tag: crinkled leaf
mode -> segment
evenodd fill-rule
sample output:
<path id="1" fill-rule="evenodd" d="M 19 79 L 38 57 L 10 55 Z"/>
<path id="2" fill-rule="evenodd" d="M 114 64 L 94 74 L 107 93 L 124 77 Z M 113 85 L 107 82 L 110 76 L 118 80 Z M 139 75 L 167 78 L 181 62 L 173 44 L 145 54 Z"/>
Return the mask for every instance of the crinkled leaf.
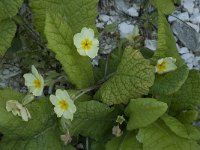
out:
<path id="1" fill-rule="evenodd" d="M 106 150 L 142 150 L 142 145 L 137 141 L 136 136 L 134 132 L 126 132 L 128 133 L 124 133 L 122 136 L 113 138 L 113 139 L 106 144 Z"/>
<path id="2" fill-rule="evenodd" d="M 15 16 L 19 10 L 23 2 L 23 0 L 1 0 L 0 3 L 0 21 L 5 19 L 8 18 Z"/>
<path id="3" fill-rule="evenodd" d="M 18 100 L 20 103 L 24 97 L 24 95 L 13 90 L 7 89 L 4 90 L 0 90 L 0 115 L 1 113 L 0 122 L 0 132 L 7 136 L 14 137 L 27 137 L 35 135 L 47 128 L 50 125 L 49 122 L 52 119 L 51 114 L 53 109 L 52 109 L 51 105 L 47 99 L 43 98 L 39 100 L 35 101 L 34 101 L 30 104 L 26 105 L 31 115 L 32 119 L 31 119 L 27 122 L 22 121 L 21 117 L 15 116 L 10 112 L 7 112 L 6 107 L 6 102 L 9 100 Z"/>
<path id="4" fill-rule="evenodd" d="M 59 15 L 48 12 L 47 14 L 46 21 L 45 32 L 48 42 L 48 46 L 56 53 L 56 57 L 60 62 L 62 65 L 64 70 L 67 74 L 69 76 L 69 80 L 79 88 L 87 87 L 92 84 L 93 84 L 94 80 L 92 66 L 90 59 L 88 57 L 84 57 L 78 54 L 78 53 L 73 43 L 73 37 L 74 35 L 72 30 L 70 26 L 68 25 L 66 20 Z"/>
<path id="5" fill-rule="evenodd" d="M 153 66 L 151 66 L 148 60 L 144 59 L 141 53 L 137 50 L 135 50 L 129 47 L 125 49 L 122 59 L 113 77 L 103 84 L 98 93 L 100 96 L 102 101 L 108 105 L 124 103 L 124 104 L 128 103 L 131 98 L 138 98 L 142 96 L 143 95 L 147 95 L 149 91 L 149 86 L 150 88 L 153 84 L 154 80 L 154 70 Z"/>
<path id="6" fill-rule="evenodd" d="M 17 28 L 14 22 L 9 19 L 5 19 L 7 20 L 1 20 L 0 23 L 0 58 L 4 55 L 6 51 L 11 45 L 12 39 L 14 38 L 16 31 Z M 0 3 L 1 5 L 1 1 Z M 0 10 L 1 12 L 1 8 Z"/>
<path id="7" fill-rule="evenodd" d="M 190 124 L 194 122 L 194 121 L 198 119 L 198 111 L 196 110 L 187 110 L 189 111 L 184 111 L 180 113 L 177 117 L 178 120 L 185 124 Z"/>
<path id="8" fill-rule="evenodd" d="M 140 135 L 141 140 L 143 143 L 143 150 L 199 150 L 200 148 L 196 141 L 183 138 L 182 138 L 178 136 L 168 128 L 165 124 L 161 122 L 157 122 L 145 128 L 140 129 L 139 135 Z"/>
<path id="9" fill-rule="evenodd" d="M 153 57 L 153 60 L 156 61 L 161 58 L 170 57 L 176 58 L 177 62 L 176 61 L 177 68 L 178 66 L 177 70 L 161 75 L 156 75 L 155 83 L 154 84 L 151 89 L 152 94 L 157 95 L 168 95 L 173 93 L 179 90 L 180 88 L 186 80 L 188 76 L 189 71 L 187 67 L 184 63 L 178 52 L 176 47 L 176 43 L 172 32 L 170 26 L 167 21 L 164 15 L 160 13 L 159 12 L 158 31 L 158 47 Z"/>
<path id="10" fill-rule="evenodd" d="M 165 123 L 171 130 L 172 131 L 179 136 L 185 138 L 189 139 L 198 140 L 200 139 L 200 131 L 196 128 L 191 125 L 186 125 L 182 124 L 179 120 L 171 116 L 165 114 L 165 115 L 160 118 L 165 122 Z"/>
<path id="11" fill-rule="evenodd" d="M 64 149 L 62 148 L 63 146 L 60 139 L 60 135 L 57 129 L 51 127 L 46 129 L 38 135 L 34 137 L 31 137 L 27 139 L 20 139 L 12 140 L 6 137 L 4 137 L 0 143 L 0 146 L 2 150 L 60 150 Z"/>
<path id="12" fill-rule="evenodd" d="M 103 137 L 104 135 L 108 133 L 112 133 L 111 130 L 117 117 L 117 115 L 114 110 L 113 108 L 108 107 L 108 106 L 97 101 L 90 101 L 86 102 L 83 102 L 77 103 L 77 111 L 74 116 L 70 129 L 70 134 L 74 135 L 78 135 L 79 134 L 84 136 L 88 136 L 95 139 L 99 139 Z"/>
<path id="13" fill-rule="evenodd" d="M 195 70 L 191 70 L 188 77 L 186 81 L 182 86 L 177 92 L 173 94 L 168 96 L 163 96 L 159 98 L 164 101 L 168 101 L 169 104 L 170 102 L 170 109 L 171 113 L 174 113 L 179 112 L 180 114 L 180 111 L 188 109 L 192 109 L 196 107 L 196 106 L 200 104 L 200 75 L 199 71 Z"/>
<path id="14" fill-rule="evenodd" d="M 167 104 L 164 103 L 151 98 L 137 98 L 139 99 L 135 99 L 131 100 L 129 104 L 125 110 L 125 113 L 128 117 L 129 115 L 129 122 L 128 120 L 127 130 L 133 130 L 133 129 L 145 127 L 154 122 L 165 113 L 168 107 Z"/>
<path id="15" fill-rule="evenodd" d="M 68 25 L 72 28 L 73 34 L 74 34 L 81 31 L 80 30 L 84 27 L 88 27 L 92 28 L 96 30 L 95 21 L 97 14 L 97 0 L 63 0 L 37 0 L 31 0 L 31 7 L 33 11 L 34 20 L 35 20 L 36 27 L 42 34 L 44 31 L 45 19 L 46 11 L 52 12 L 55 13 L 59 13 L 67 19 Z"/>
<path id="16" fill-rule="evenodd" d="M 167 1 L 163 0 L 150 0 L 150 1 L 152 4 L 153 5 L 160 11 L 165 14 L 168 15 L 172 13 L 174 10 L 175 12 L 176 7 L 174 5 L 172 0 L 165 0 Z"/>

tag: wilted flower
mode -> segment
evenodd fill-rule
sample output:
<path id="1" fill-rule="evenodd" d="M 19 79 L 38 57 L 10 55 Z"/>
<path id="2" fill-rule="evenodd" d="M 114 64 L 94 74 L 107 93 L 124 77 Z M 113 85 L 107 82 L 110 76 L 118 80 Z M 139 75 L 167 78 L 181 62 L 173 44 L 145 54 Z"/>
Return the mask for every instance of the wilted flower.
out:
<path id="1" fill-rule="evenodd" d="M 122 116 L 124 115 L 120 116 L 117 116 L 117 118 L 116 122 L 120 124 L 122 124 L 125 120 L 126 119 Z"/>
<path id="2" fill-rule="evenodd" d="M 120 137 L 123 133 L 123 132 L 119 127 L 119 125 L 115 126 L 112 128 L 112 134 L 116 136 L 116 137 Z"/>
<path id="3" fill-rule="evenodd" d="M 6 109 L 9 113 L 11 111 L 13 114 L 14 115 L 16 116 L 17 115 L 23 118 L 22 119 L 22 120 L 27 121 L 32 118 L 31 117 L 31 116 L 27 108 L 25 107 L 17 101 L 15 100 L 10 100 L 6 102 Z"/>
<path id="4" fill-rule="evenodd" d="M 157 61 L 157 65 L 155 66 L 156 72 L 156 73 L 161 74 L 176 70 L 177 68 L 176 64 L 174 63 L 176 63 L 176 59 L 171 57 L 165 57 L 167 58 L 162 58 Z"/>
<path id="5" fill-rule="evenodd" d="M 44 85 L 44 81 L 43 77 L 39 74 L 36 68 L 32 65 L 32 73 L 24 74 L 24 76 L 23 76 L 25 79 L 25 84 L 28 88 L 29 90 L 29 92 L 33 93 L 34 96 L 41 96 L 43 93 Z"/>
<path id="6" fill-rule="evenodd" d="M 62 141 L 63 141 L 65 145 L 66 145 L 72 141 L 72 139 L 69 133 L 67 133 L 65 134 L 60 136 L 61 140 Z"/>
<path id="7" fill-rule="evenodd" d="M 94 31 L 92 29 L 84 27 L 81 31 L 81 33 L 79 33 L 75 34 L 73 39 L 74 43 L 74 44 L 76 47 L 79 54 L 83 56 L 87 56 L 86 55 L 90 57 L 91 58 L 93 58 L 98 55 L 97 54 L 99 49 L 99 43 L 98 38 L 97 40 L 94 36 Z"/>
<path id="8" fill-rule="evenodd" d="M 71 99 L 67 91 L 66 90 L 62 90 L 58 89 L 57 91 L 56 89 L 56 95 L 50 95 L 50 99 L 51 103 L 55 106 L 54 109 L 54 110 L 57 115 L 57 117 L 61 117 L 62 116 L 67 119 L 71 119 L 71 120 L 73 119 L 73 115 L 76 111 L 76 106 L 75 106 L 73 101 Z"/>

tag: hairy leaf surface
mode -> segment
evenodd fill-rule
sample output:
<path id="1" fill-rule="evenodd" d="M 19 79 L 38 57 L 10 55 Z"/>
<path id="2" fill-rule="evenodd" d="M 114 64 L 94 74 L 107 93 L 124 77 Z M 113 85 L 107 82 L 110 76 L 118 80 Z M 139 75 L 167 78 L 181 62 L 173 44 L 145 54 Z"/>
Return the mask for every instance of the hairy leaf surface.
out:
<path id="1" fill-rule="evenodd" d="M 195 107 L 199 104 L 200 104 L 200 76 L 199 71 L 195 70 L 191 70 L 188 77 L 186 81 L 180 89 L 175 93 L 171 95 L 163 97 L 162 95 L 161 100 L 165 101 L 169 101 L 167 102 L 170 103 L 170 110 L 174 112 L 175 112 L 187 109 L 191 109 Z"/>
<path id="2" fill-rule="evenodd" d="M 25 140 L 21 139 L 12 140 L 6 137 L 4 137 L 0 143 L 0 146 L 2 150 L 62 150 L 63 148 L 62 144 L 60 140 L 60 135 L 56 128 L 55 127 L 51 128 L 44 129 L 44 132 L 42 132 L 36 136 L 35 137 L 31 137 Z"/>
<path id="3" fill-rule="evenodd" d="M 23 2 L 23 0 L 1 0 L 0 3 L 0 21 L 6 19 L 6 18 L 10 18 L 16 15 L 20 8 Z"/>
<path id="4" fill-rule="evenodd" d="M 33 102 L 27 105 L 27 107 L 31 115 L 32 119 L 31 119 L 27 122 L 22 121 L 21 117 L 15 116 L 10 112 L 7 112 L 6 107 L 6 102 L 9 100 L 18 100 L 20 103 L 24 96 L 24 95 L 13 90 L 7 89 L 3 90 L 0 90 L 0 115 L 1 113 L 0 122 L 0 132 L 7 136 L 14 137 L 28 137 L 37 134 L 42 131 L 49 126 L 49 122 L 52 118 L 51 119 L 51 114 L 53 110 L 48 100 L 44 98 L 41 99 Z"/>
<path id="5" fill-rule="evenodd" d="M 139 128 L 145 127 L 154 122 L 165 113 L 168 107 L 165 103 L 157 101 L 156 99 L 148 98 L 137 98 L 139 99 L 135 99 L 131 100 L 129 104 L 125 110 L 126 115 L 129 116 L 129 122 L 128 120 L 127 130 L 131 130 Z"/>
<path id="6" fill-rule="evenodd" d="M 167 15 L 171 14 L 174 10 L 175 12 L 176 7 L 174 5 L 172 0 L 162 1 L 164 0 L 150 0 L 150 1 L 158 10 Z"/>
<path id="7" fill-rule="evenodd" d="M 199 150 L 200 148 L 196 141 L 183 138 L 182 138 L 178 136 L 174 133 L 162 122 L 158 122 L 158 123 L 153 124 L 145 128 L 140 129 L 139 135 L 139 139 L 142 141 L 143 145 L 143 150 Z"/>
<path id="8" fill-rule="evenodd" d="M 103 84 L 99 91 L 98 91 L 101 98 L 103 102 L 109 105 L 116 104 L 124 103 L 124 104 L 128 103 L 131 98 L 138 98 L 142 96 L 143 95 L 147 95 L 149 91 L 149 86 L 150 88 L 153 84 L 154 80 L 154 70 L 153 66 L 151 66 L 148 60 L 144 59 L 141 53 L 137 50 L 135 50 L 131 48 L 127 48 L 124 52 L 121 62 L 118 67 L 116 72 L 113 77 Z"/>
<path id="9" fill-rule="evenodd" d="M 137 141 L 136 136 L 134 132 L 126 132 L 128 133 L 124 133 L 122 136 L 113 138 L 113 139 L 106 144 L 106 150 L 142 150 L 142 145 Z"/>
<path id="10" fill-rule="evenodd" d="M 188 124 L 186 125 L 183 124 L 175 118 L 165 114 L 165 115 L 160 118 L 165 122 L 165 123 L 171 130 L 172 131 L 179 136 L 185 138 L 189 139 L 198 140 L 200 139 L 200 132 L 197 128 L 193 126 Z"/>
<path id="11" fill-rule="evenodd" d="M 14 22 L 9 19 L 5 19 L 7 20 L 0 20 L 0 58 L 4 55 L 6 51 L 10 46 L 13 38 L 14 38 L 16 31 L 17 28 Z"/>
<path id="12" fill-rule="evenodd" d="M 117 116 L 115 112 L 113 112 L 113 109 L 104 104 L 101 103 L 97 101 L 90 101 L 86 102 L 83 102 L 77 103 L 77 111 L 74 116 L 71 127 L 70 128 L 70 132 L 73 136 L 74 135 L 80 134 L 84 136 L 88 136 L 95 139 L 98 139 L 105 135 L 105 134 L 110 132 L 111 134 L 111 130 L 113 126 Z"/>

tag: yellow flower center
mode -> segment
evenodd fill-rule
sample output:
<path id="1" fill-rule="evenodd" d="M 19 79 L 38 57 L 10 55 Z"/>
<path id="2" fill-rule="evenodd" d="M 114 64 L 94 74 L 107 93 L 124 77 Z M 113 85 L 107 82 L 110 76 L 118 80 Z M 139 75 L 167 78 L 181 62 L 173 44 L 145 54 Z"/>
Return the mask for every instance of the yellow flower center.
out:
<path id="1" fill-rule="evenodd" d="M 166 69 L 166 64 L 167 63 L 163 62 L 162 63 L 157 65 L 158 70 L 161 71 L 165 71 Z"/>
<path id="2" fill-rule="evenodd" d="M 37 80 L 34 80 L 34 84 L 36 88 L 41 88 L 42 86 L 42 84 L 40 80 L 39 79 L 35 79 Z"/>
<path id="3" fill-rule="evenodd" d="M 86 50 L 90 50 L 92 46 L 93 42 L 87 38 L 85 39 L 81 42 L 81 44 L 83 49 Z"/>
<path id="4" fill-rule="evenodd" d="M 69 106 L 69 104 L 65 101 L 67 100 L 62 100 L 60 101 L 59 102 L 60 108 L 63 110 L 68 110 Z"/>

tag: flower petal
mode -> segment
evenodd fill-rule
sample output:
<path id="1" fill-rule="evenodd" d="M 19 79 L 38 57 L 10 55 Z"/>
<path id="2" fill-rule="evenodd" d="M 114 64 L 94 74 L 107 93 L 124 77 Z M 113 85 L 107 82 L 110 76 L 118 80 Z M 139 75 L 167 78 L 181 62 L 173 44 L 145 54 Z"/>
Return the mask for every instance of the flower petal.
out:
<path id="1" fill-rule="evenodd" d="M 86 37 L 90 39 L 93 39 L 94 37 L 94 30 L 93 29 L 84 27 L 83 29 L 82 27 L 81 34 L 85 35 L 83 36 Z"/>
<path id="2" fill-rule="evenodd" d="M 55 106 L 58 104 L 59 99 L 54 95 L 50 95 L 50 99 L 51 103 Z"/>
<path id="3" fill-rule="evenodd" d="M 78 48 L 77 51 L 80 55 L 85 56 L 86 56 L 86 54 L 85 50 L 81 49 L 83 48 Z"/>
<path id="4" fill-rule="evenodd" d="M 77 49 L 82 47 L 81 43 L 84 38 L 83 34 L 79 33 L 78 33 L 76 34 L 75 34 L 73 38 L 74 44 L 75 45 Z"/>
<path id="5" fill-rule="evenodd" d="M 27 122 L 28 120 L 28 115 L 26 110 L 27 109 L 23 107 L 20 111 L 20 112 L 22 119 L 23 120 Z"/>
<path id="6" fill-rule="evenodd" d="M 86 54 L 92 59 L 97 56 L 99 48 L 100 47 L 94 46 L 90 49 L 92 50 L 86 51 Z"/>
<path id="7" fill-rule="evenodd" d="M 35 77 L 39 79 L 40 77 L 39 78 L 40 75 L 34 65 L 32 65 L 31 69 L 32 67 L 32 73 Z"/>
<path id="8" fill-rule="evenodd" d="M 41 88 L 36 88 L 32 87 L 30 88 L 34 90 L 32 92 L 34 96 L 42 96 L 43 92 L 43 87 Z"/>
<path id="9" fill-rule="evenodd" d="M 67 119 L 73 120 L 73 114 L 69 112 L 65 111 L 63 114 L 63 116 L 66 120 Z"/>
<path id="10" fill-rule="evenodd" d="M 36 78 L 33 74 L 29 73 L 28 74 L 24 74 L 23 76 L 25 79 L 25 85 L 29 87 L 30 86 L 34 86 L 34 80 L 36 80 Z"/>
<path id="11" fill-rule="evenodd" d="M 57 115 L 57 117 L 61 117 L 63 115 L 64 111 L 65 110 L 59 109 L 61 108 L 57 105 L 58 106 L 54 107 L 54 110 Z"/>

